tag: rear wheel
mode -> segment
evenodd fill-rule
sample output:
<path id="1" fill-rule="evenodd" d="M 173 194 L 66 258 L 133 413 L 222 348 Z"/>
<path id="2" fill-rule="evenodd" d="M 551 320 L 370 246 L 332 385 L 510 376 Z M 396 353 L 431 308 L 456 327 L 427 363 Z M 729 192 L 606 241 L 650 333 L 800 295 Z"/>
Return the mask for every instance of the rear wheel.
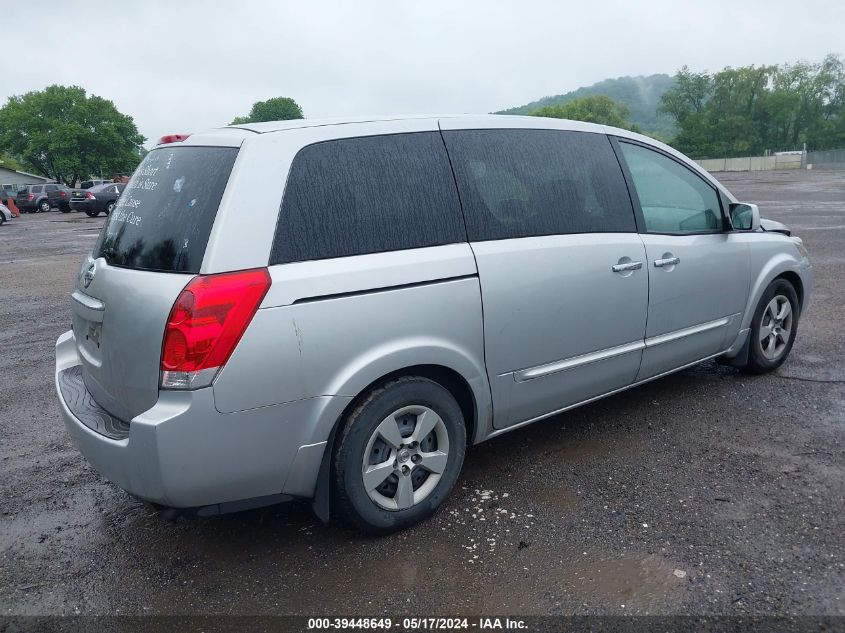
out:
<path id="1" fill-rule="evenodd" d="M 40 202 L 38 207 L 41 212 L 49 212 L 51 208 L 49 201 L 45 200 L 41 202 Z"/>
<path id="2" fill-rule="evenodd" d="M 790 352 L 796 336 L 800 309 L 797 293 L 791 283 L 783 279 L 776 279 L 767 288 L 759 302 L 753 318 L 749 345 L 748 362 L 743 369 L 751 373 L 766 373 L 778 368 L 786 359 Z"/>
<path id="3" fill-rule="evenodd" d="M 86 210 L 85 213 L 90 217 L 96 217 L 99 215 L 99 211 L 95 210 Z"/>
<path id="4" fill-rule="evenodd" d="M 438 508 L 453 486 L 461 469 L 466 445 L 466 431 L 461 409 L 450 392 L 436 382 L 420 377 L 403 377 L 374 390 L 347 416 L 334 454 L 334 484 L 336 507 L 341 517 L 367 533 L 387 533 L 408 527 L 428 517 Z"/>

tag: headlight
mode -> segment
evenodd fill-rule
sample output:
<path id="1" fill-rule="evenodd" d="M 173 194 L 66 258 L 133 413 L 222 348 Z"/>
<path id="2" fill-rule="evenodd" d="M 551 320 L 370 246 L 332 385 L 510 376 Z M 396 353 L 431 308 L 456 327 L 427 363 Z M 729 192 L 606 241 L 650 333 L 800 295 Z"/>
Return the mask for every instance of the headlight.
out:
<path id="1" fill-rule="evenodd" d="M 809 259 L 809 254 L 801 238 L 793 236 L 792 239 L 794 242 L 798 251 L 803 258 Z"/>

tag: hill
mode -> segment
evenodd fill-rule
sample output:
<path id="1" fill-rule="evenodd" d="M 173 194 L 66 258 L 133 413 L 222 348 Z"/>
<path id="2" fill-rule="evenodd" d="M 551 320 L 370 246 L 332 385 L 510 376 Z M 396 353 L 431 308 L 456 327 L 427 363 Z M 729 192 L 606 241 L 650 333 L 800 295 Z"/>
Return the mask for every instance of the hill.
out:
<path id="1" fill-rule="evenodd" d="M 655 133 L 664 139 L 670 139 L 677 131 L 672 119 L 664 114 L 658 114 L 657 110 L 662 94 L 675 85 L 675 78 L 665 74 L 655 74 L 650 76 L 624 77 L 609 79 L 560 95 L 548 96 L 527 104 L 497 112 L 497 114 L 528 114 L 542 106 L 562 104 L 572 100 L 590 95 L 605 95 L 627 106 L 630 111 L 630 121 L 646 132 Z"/>

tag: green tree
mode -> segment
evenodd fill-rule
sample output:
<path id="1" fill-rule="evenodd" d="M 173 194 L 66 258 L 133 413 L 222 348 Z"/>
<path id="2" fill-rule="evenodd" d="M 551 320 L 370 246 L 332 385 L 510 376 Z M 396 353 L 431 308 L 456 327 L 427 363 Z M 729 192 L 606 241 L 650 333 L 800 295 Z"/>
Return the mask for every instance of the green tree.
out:
<path id="1" fill-rule="evenodd" d="M 18 170 L 22 170 L 23 166 L 19 162 L 13 158 L 5 154 L 0 154 L 0 167 L 3 167 L 7 169 Z"/>
<path id="2" fill-rule="evenodd" d="M 690 72 L 685 66 L 676 74 L 676 86 L 662 95 L 661 110 L 676 120 L 679 131 L 671 142 L 678 149 L 697 158 L 761 155 L 765 152 L 801 148 L 805 142 L 810 149 L 825 149 L 845 145 L 845 66 L 839 56 L 829 55 L 820 63 L 800 62 L 778 66 L 727 68 L 714 74 Z"/>
<path id="3" fill-rule="evenodd" d="M 269 121 L 300 119 L 305 118 L 300 107 L 292 98 L 286 97 L 278 97 L 254 103 L 248 116 L 237 117 L 232 121 L 231 125 Z"/>
<path id="4" fill-rule="evenodd" d="M 111 101 L 92 95 L 87 95 L 85 90 L 76 86 L 51 85 L 44 90 L 11 97 L 0 111 L 0 143 L 28 169 L 44 176 L 72 185 L 78 180 L 91 176 L 132 171 L 138 163 L 144 137 L 139 134 L 132 118 L 119 112 Z"/>
<path id="5" fill-rule="evenodd" d="M 707 73 L 694 73 L 685 65 L 675 76 L 675 85 L 662 94 L 660 110 L 674 117 L 679 123 L 702 111 L 713 90 L 713 80 Z"/>
<path id="6" fill-rule="evenodd" d="M 773 65 L 758 67 L 750 66 L 741 68 L 727 68 L 715 74 L 713 78 L 713 94 L 707 105 L 707 122 L 709 126 L 710 154 L 722 156 L 742 156 L 762 154 L 766 147 L 765 139 L 768 133 L 768 122 L 770 117 L 769 86 L 776 69 Z"/>
<path id="7" fill-rule="evenodd" d="M 629 109 L 623 104 L 619 103 L 604 95 L 592 95 L 572 100 L 562 104 L 544 106 L 530 113 L 530 115 L 535 116 L 568 119 L 603 124 L 625 129 L 640 131 L 629 120 Z"/>
<path id="8" fill-rule="evenodd" d="M 673 141 L 674 145 L 693 155 L 697 156 L 710 147 L 708 116 L 705 107 L 713 91 L 713 79 L 708 73 L 693 73 L 685 66 L 675 75 L 675 85 L 662 95 L 659 110 L 673 118 L 678 126 L 678 132 Z"/>
<path id="9" fill-rule="evenodd" d="M 845 68 L 841 59 L 834 55 L 828 55 L 820 64 L 801 62 L 780 66 L 772 77 L 769 141 L 772 147 L 778 149 L 796 147 L 805 141 L 811 148 L 838 147 L 845 141 Z"/>

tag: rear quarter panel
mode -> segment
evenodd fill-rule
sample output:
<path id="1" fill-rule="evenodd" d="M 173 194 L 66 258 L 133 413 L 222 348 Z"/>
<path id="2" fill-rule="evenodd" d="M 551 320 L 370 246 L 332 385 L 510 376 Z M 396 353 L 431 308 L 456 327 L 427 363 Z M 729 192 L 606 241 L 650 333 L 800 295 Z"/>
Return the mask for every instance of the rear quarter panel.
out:
<path id="1" fill-rule="evenodd" d="M 321 396 L 354 397 L 383 376 L 416 365 L 440 365 L 461 374 L 473 392 L 479 417 L 491 415 L 490 391 L 484 366 L 481 296 L 473 255 L 467 243 L 437 247 L 271 267 L 273 285 L 257 315 L 214 385 L 215 407 L 225 413 Z M 312 426 L 309 442 L 326 441 L 334 421 L 302 421 Z"/>

